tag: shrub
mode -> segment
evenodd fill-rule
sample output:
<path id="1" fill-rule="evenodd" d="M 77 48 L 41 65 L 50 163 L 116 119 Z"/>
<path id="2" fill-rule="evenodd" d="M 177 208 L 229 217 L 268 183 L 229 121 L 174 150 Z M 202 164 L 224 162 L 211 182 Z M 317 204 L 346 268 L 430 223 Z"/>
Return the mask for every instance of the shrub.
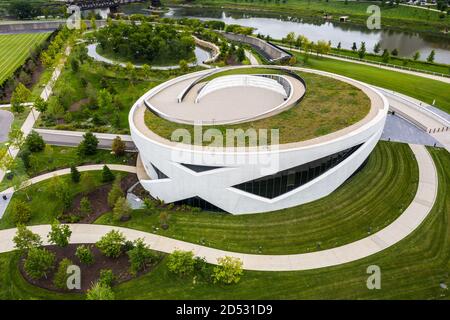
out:
<path id="1" fill-rule="evenodd" d="M 114 206 L 119 198 L 124 196 L 123 192 L 120 186 L 119 182 L 113 184 L 112 188 L 108 194 L 108 204 L 111 208 L 114 207 Z"/>
<path id="2" fill-rule="evenodd" d="M 128 251 L 127 254 L 129 258 L 130 266 L 130 274 L 136 275 L 138 271 L 144 270 L 155 261 L 156 257 L 154 253 L 150 249 L 144 242 L 143 239 L 138 238 L 134 243 L 134 248 Z"/>
<path id="3" fill-rule="evenodd" d="M 24 202 L 20 200 L 18 200 L 13 203 L 12 208 L 12 213 L 13 219 L 16 224 L 24 224 L 28 222 L 30 220 L 31 216 L 31 210 L 29 205 L 28 205 Z"/>
<path id="4" fill-rule="evenodd" d="M 54 244 L 61 247 L 65 247 L 69 244 L 69 240 L 72 233 L 68 225 L 62 225 L 56 220 L 52 223 L 51 228 L 51 230 L 47 236 L 50 243 Z"/>
<path id="5" fill-rule="evenodd" d="M 93 284 L 89 290 L 87 291 L 86 298 L 88 300 L 114 300 L 115 297 L 111 287 L 104 285 L 103 286 L 100 282 L 96 282 L 98 283 Z"/>
<path id="6" fill-rule="evenodd" d="M 70 260 L 66 258 L 65 258 L 60 261 L 60 262 L 57 270 L 54 276 L 53 283 L 57 288 L 62 289 L 67 289 L 67 280 L 69 276 L 67 272 L 68 267 L 74 263 Z"/>
<path id="7" fill-rule="evenodd" d="M 102 285 L 111 287 L 116 280 L 116 276 L 114 274 L 112 270 L 108 269 L 103 269 L 101 270 L 100 271 L 100 276 L 98 282 Z"/>
<path id="8" fill-rule="evenodd" d="M 122 233 L 116 230 L 111 230 L 99 240 L 96 244 L 97 248 L 106 256 L 115 258 L 119 257 L 122 251 L 122 247 L 125 241 L 125 238 Z"/>
<path id="9" fill-rule="evenodd" d="M 132 210 L 127 201 L 124 197 L 119 197 L 116 202 L 113 209 L 113 219 L 116 221 L 121 221 L 126 218 L 129 218 Z"/>
<path id="10" fill-rule="evenodd" d="M 159 217 L 161 226 L 164 230 L 168 229 L 169 225 L 168 224 L 169 218 L 169 214 L 167 212 L 163 211 L 164 212 L 161 212 Z"/>
<path id="11" fill-rule="evenodd" d="M 98 140 L 95 136 L 95 135 L 90 132 L 88 132 L 83 135 L 83 141 L 79 144 L 78 149 L 79 156 L 80 155 L 92 155 L 96 153 L 97 152 Z"/>
<path id="12" fill-rule="evenodd" d="M 119 136 L 118 136 L 113 140 L 112 145 L 112 150 L 116 156 L 122 156 L 125 154 L 125 150 L 126 146 L 125 144 Z"/>
<path id="13" fill-rule="evenodd" d="M 87 197 L 83 197 L 80 201 L 80 212 L 85 216 L 86 216 L 92 213 L 92 209 L 91 204 L 88 198 Z"/>
<path id="14" fill-rule="evenodd" d="M 169 271 L 179 276 L 185 276 L 193 273 L 194 269 L 195 262 L 193 252 L 187 251 L 175 250 L 167 259 L 167 267 Z"/>
<path id="15" fill-rule="evenodd" d="M 27 257 L 24 264 L 24 270 L 31 278 L 35 279 L 39 279 L 43 277 L 47 277 L 47 274 L 52 267 L 55 260 L 55 255 L 51 252 L 43 248 L 34 247 L 29 249 Z"/>
<path id="16" fill-rule="evenodd" d="M 227 256 L 218 259 L 218 264 L 213 270 L 213 277 L 214 283 L 220 283 L 227 284 L 238 283 L 243 273 L 242 265 L 242 261 L 240 259 Z"/>
<path id="17" fill-rule="evenodd" d="M 77 166 L 72 165 L 71 168 L 71 178 L 72 182 L 76 183 L 80 182 L 81 178 L 81 174 L 80 173 L 76 167 Z"/>
<path id="18" fill-rule="evenodd" d="M 36 131 L 32 130 L 30 134 L 26 137 L 25 144 L 31 152 L 39 152 L 45 149 L 45 143 L 42 137 Z"/>
<path id="19" fill-rule="evenodd" d="M 212 270 L 210 265 L 206 262 L 205 258 L 199 257 L 195 257 L 194 260 L 194 270 L 195 274 L 199 276 L 200 278 L 204 280 L 209 281 L 211 280 Z"/>
<path id="20" fill-rule="evenodd" d="M 114 181 L 115 177 L 113 173 L 111 171 L 108 166 L 104 165 L 102 171 L 102 182 L 109 182 Z"/>
<path id="21" fill-rule="evenodd" d="M 90 265 L 94 263 L 94 257 L 90 247 L 83 245 L 81 245 L 77 247 L 75 255 L 79 259 L 81 263 L 88 265 Z"/>
<path id="22" fill-rule="evenodd" d="M 18 250 L 23 252 L 32 248 L 39 247 L 42 245 L 41 237 L 37 234 L 34 233 L 23 225 L 18 225 L 17 229 L 16 234 L 13 239 L 15 246 Z"/>

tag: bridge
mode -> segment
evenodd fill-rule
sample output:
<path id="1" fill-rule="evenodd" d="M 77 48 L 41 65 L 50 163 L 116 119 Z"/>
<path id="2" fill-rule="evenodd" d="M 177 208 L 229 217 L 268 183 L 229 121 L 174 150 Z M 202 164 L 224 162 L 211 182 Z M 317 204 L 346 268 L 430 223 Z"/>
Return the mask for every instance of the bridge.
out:
<path id="1" fill-rule="evenodd" d="M 120 5 L 123 5 L 132 3 L 145 2 L 145 0 L 66 0 L 67 5 L 74 5 L 78 6 L 82 10 L 83 10 L 112 7 L 116 7 Z"/>

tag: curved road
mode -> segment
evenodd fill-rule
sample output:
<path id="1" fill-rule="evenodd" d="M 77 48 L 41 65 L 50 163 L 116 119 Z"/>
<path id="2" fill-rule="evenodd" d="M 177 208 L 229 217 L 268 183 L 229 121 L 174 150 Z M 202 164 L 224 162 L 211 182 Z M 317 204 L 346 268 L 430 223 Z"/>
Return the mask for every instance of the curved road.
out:
<path id="1" fill-rule="evenodd" d="M 82 224 L 74 224 L 70 225 L 72 232 L 71 243 L 93 243 L 97 241 L 107 232 L 114 229 L 121 231 L 130 241 L 141 237 L 154 250 L 170 253 L 177 249 L 193 251 L 196 256 L 204 257 L 209 263 L 216 264 L 219 257 L 232 256 L 242 260 L 244 269 L 266 271 L 287 271 L 315 269 L 343 264 L 364 258 L 379 252 L 397 243 L 412 233 L 424 220 L 431 210 L 435 201 L 438 187 L 437 173 L 432 158 L 424 146 L 410 145 L 418 163 L 419 169 L 419 178 L 418 189 L 414 199 L 399 218 L 385 228 L 370 236 L 352 243 L 331 249 L 308 253 L 284 255 L 260 255 L 237 253 L 207 247 L 132 229 L 110 226 Z M 6 252 L 14 250 L 14 244 L 12 240 L 16 232 L 15 228 L 0 231 L 0 252 Z M 39 234 L 45 242 L 51 225 L 30 226 L 31 231 Z M 35 178 L 35 182 L 47 179 L 55 174 L 68 174 L 69 168 Z M 136 171 L 135 167 L 107 165 L 114 170 L 123 170 Z M 92 169 L 103 166 L 97 165 L 88 167 Z M 86 171 L 86 167 L 80 167 L 80 171 Z"/>

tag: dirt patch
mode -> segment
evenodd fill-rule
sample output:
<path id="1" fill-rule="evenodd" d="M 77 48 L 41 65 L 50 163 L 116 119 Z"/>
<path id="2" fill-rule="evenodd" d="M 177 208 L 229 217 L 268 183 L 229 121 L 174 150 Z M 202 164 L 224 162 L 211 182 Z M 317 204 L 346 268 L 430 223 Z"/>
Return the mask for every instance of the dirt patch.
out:
<path id="1" fill-rule="evenodd" d="M 90 98 L 84 98 L 72 104 L 68 109 L 68 111 L 73 112 L 79 111 L 83 105 L 88 104 L 90 102 Z"/>
<path id="2" fill-rule="evenodd" d="M 91 265 L 87 265 L 80 263 L 79 259 L 75 256 L 76 249 L 80 244 L 71 244 L 63 248 L 56 246 L 46 246 L 45 248 L 54 253 L 56 257 L 54 267 L 49 273 L 46 278 L 38 279 L 33 279 L 26 274 L 24 267 L 25 257 L 22 257 L 19 262 L 19 269 L 22 275 L 27 281 L 33 285 L 46 289 L 59 292 L 69 292 L 66 290 L 62 290 L 54 286 L 53 279 L 60 261 L 65 258 L 70 259 L 74 264 L 79 266 L 81 270 L 81 289 L 69 290 L 70 292 L 77 293 L 85 292 L 90 288 L 92 283 L 94 283 L 98 280 L 102 269 L 111 269 L 116 277 L 115 285 L 135 278 L 129 272 L 130 265 L 129 263 L 127 254 L 123 253 L 117 258 L 110 258 L 105 256 L 96 248 L 94 244 L 85 244 L 90 247 L 94 257 L 94 263 Z M 155 263 L 150 266 L 145 270 L 137 273 L 136 278 L 151 271 L 159 262 L 163 256 L 163 254 L 158 253 Z"/>
<path id="3" fill-rule="evenodd" d="M 87 194 L 83 193 L 78 194 L 73 201 L 72 207 L 60 218 L 61 222 L 67 222 L 92 223 L 103 214 L 111 211 L 112 209 L 108 203 L 108 194 L 112 187 L 112 183 L 108 183 L 103 185 L 88 193 Z M 124 194 L 126 194 L 128 189 L 138 181 L 137 175 L 130 173 L 120 180 L 120 186 Z M 86 216 L 83 215 L 80 210 L 80 205 L 82 197 L 87 197 L 91 203 L 92 213 Z"/>

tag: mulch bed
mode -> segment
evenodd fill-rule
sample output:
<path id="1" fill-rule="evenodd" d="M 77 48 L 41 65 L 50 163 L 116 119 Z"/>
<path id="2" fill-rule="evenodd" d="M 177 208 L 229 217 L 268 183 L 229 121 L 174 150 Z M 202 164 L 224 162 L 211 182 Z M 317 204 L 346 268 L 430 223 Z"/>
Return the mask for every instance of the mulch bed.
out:
<path id="1" fill-rule="evenodd" d="M 73 112 L 79 111 L 83 105 L 85 105 L 89 103 L 90 102 L 90 98 L 84 98 L 72 104 L 68 109 L 68 111 Z"/>
<path id="2" fill-rule="evenodd" d="M 130 280 L 134 278 L 129 272 L 130 265 L 129 263 L 127 254 L 123 253 L 117 258 L 110 258 L 105 256 L 92 244 L 85 244 L 90 246 L 94 257 L 94 263 L 91 265 L 83 265 L 75 255 L 76 249 L 80 244 L 69 244 L 68 246 L 63 248 L 53 245 L 44 247 L 55 254 L 56 258 L 56 262 L 52 271 L 47 274 L 47 278 L 37 279 L 33 279 L 26 274 L 24 267 L 25 257 L 22 257 L 19 262 L 19 269 L 23 277 L 30 283 L 38 287 L 58 292 L 69 292 L 78 293 L 85 292 L 98 280 L 102 269 L 111 269 L 116 277 L 116 281 L 114 285 Z M 58 267 L 59 263 L 63 258 L 67 258 L 71 260 L 73 264 L 79 266 L 81 270 L 81 289 L 66 290 L 62 290 L 54 286 L 53 279 Z M 144 271 L 138 272 L 136 277 L 138 277 L 153 270 L 157 263 L 155 263 Z"/>
<path id="3" fill-rule="evenodd" d="M 98 218 L 105 213 L 109 212 L 113 209 L 108 205 L 108 194 L 112 187 L 113 183 L 109 183 L 99 187 L 92 191 L 86 194 L 82 193 L 77 195 L 73 201 L 72 207 L 66 212 L 61 220 L 63 222 L 69 222 L 67 217 L 71 215 L 75 215 L 81 217 L 78 223 L 92 223 Z M 120 181 L 120 186 L 125 195 L 128 189 L 135 184 L 138 180 L 137 175 L 129 173 Z M 91 204 L 92 209 L 92 213 L 85 217 L 81 214 L 80 209 L 80 202 L 83 197 L 87 197 Z"/>

